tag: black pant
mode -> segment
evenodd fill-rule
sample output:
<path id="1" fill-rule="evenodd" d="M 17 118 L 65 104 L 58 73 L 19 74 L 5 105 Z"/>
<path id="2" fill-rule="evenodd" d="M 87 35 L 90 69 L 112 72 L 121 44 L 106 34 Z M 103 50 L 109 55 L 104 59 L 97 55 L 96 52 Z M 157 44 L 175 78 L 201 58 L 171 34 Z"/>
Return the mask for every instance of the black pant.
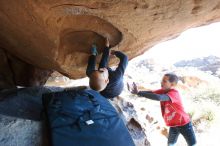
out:
<path id="1" fill-rule="evenodd" d="M 192 146 L 196 144 L 196 139 L 192 125 L 192 124 L 190 121 L 189 123 L 183 126 L 174 127 L 170 127 L 168 139 L 168 146 L 174 145 L 177 141 L 179 134 L 182 134 L 186 141 L 188 145 L 188 146 Z"/>
<path id="2" fill-rule="evenodd" d="M 108 67 L 109 57 L 110 48 L 106 47 L 103 52 L 102 57 L 100 62 L 99 67 L 98 69 L 102 68 L 106 68 Z M 91 55 L 89 58 L 87 68 L 86 73 L 88 77 L 90 76 L 92 72 L 96 70 L 96 57 L 95 55 Z"/>

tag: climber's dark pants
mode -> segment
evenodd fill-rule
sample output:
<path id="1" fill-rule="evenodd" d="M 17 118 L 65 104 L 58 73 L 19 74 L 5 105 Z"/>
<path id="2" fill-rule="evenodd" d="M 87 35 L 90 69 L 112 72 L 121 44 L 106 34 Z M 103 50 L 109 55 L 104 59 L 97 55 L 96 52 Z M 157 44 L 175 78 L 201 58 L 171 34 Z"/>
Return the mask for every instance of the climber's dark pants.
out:
<path id="1" fill-rule="evenodd" d="M 109 57 L 110 48 L 108 48 L 106 47 L 103 52 L 102 57 L 100 62 L 99 67 L 98 69 L 102 68 L 106 68 L 108 67 Z M 95 55 L 91 55 L 89 58 L 87 68 L 86 73 L 88 77 L 90 76 L 92 72 L 96 70 L 96 57 Z"/>

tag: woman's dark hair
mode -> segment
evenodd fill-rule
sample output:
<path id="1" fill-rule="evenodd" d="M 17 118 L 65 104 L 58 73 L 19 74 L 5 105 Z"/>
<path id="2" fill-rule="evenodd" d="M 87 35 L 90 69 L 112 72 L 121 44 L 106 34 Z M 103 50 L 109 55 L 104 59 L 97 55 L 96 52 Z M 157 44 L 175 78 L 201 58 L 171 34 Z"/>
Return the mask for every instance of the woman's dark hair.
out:
<path id="1" fill-rule="evenodd" d="M 172 83 L 176 83 L 177 85 L 178 81 L 178 76 L 172 73 L 168 73 L 163 76 L 165 76 L 169 77 L 169 81 Z"/>

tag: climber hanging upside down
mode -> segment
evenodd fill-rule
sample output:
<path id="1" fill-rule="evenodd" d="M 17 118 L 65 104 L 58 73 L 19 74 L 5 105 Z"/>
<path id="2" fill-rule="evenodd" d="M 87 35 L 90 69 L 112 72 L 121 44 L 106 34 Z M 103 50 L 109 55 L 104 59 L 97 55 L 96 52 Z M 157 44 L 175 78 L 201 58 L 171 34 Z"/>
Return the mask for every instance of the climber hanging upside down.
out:
<path id="1" fill-rule="evenodd" d="M 119 51 L 111 50 L 110 44 L 108 39 L 106 39 L 106 46 L 104 49 L 100 63 L 98 69 L 96 69 L 96 57 L 98 54 L 96 47 L 96 45 L 93 45 L 91 49 L 91 55 L 89 58 L 86 73 L 89 78 L 89 82 L 90 88 L 99 92 L 105 97 L 108 98 L 113 98 L 119 95 L 122 91 L 124 86 L 123 79 L 124 73 L 128 63 L 128 57 L 123 53 Z M 114 70 L 108 67 L 109 57 L 110 54 L 115 56 L 119 58 L 120 59 L 120 63 L 119 63 L 117 68 Z"/>

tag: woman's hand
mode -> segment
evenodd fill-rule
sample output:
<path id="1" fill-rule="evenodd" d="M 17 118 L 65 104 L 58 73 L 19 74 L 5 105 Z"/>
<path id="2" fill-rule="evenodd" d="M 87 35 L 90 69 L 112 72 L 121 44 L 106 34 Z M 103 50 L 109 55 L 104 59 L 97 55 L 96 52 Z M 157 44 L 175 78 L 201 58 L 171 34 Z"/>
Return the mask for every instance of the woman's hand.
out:
<path id="1" fill-rule="evenodd" d="M 127 82 L 127 87 L 129 91 L 133 94 L 138 94 L 138 90 L 137 86 L 135 82 L 133 82 L 132 85 L 129 85 Z"/>

